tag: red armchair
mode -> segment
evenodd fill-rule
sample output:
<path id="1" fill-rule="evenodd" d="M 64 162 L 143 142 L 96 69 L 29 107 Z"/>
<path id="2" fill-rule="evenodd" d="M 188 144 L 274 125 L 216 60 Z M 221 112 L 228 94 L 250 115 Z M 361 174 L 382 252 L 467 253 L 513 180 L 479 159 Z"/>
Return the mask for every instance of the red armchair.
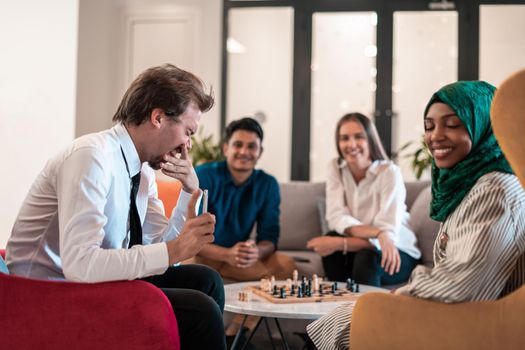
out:
<path id="1" fill-rule="evenodd" d="M 151 349 L 180 349 L 180 343 L 177 322 L 168 299 L 159 289 L 148 283 L 140 281 L 125 281 L 89 284 L 67 282 L 34 280 L 0 273 L 0 343 L 2 348 L 9 349 Z M 0 254 L 5 258 L 5 251 L 0 250 Z"/>

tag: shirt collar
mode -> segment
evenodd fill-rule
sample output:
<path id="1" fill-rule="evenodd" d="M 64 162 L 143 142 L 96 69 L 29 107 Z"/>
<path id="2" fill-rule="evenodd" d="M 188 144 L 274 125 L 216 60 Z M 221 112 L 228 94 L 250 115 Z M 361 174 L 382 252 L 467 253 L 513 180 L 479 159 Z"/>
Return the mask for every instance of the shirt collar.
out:
<path id="1" fill-rule="evenodd" d="M 219 166 L 222 170 L 225 184 L 229 184 L 230 183 L 236 187 L 242 187 L 252 182 L 255 175 L 256 170 L 254 168 L 248 179 L 243 183 L 239 185 L 236 185 L 232 176 L 228 168 L 226 160 L 220 162 Z"/>
<path id="2" fill-rule="evenodd" d="M 122 150 L 124 154 L 127 165 L 128 165 L 129 175 L 130 178 L 140 172 L 142 165 L 138 155 L 138 153 L 132 140 L 127 130 L 122 123 L 117 123 L 113 128 L 117 136 Z"/>
<path id="3" fill-rule="evenodd" d="M 379 168 L 379 164 L 380 165 L 382 161 L 380 160 L 374 160 L 367 170 L 365 176 L 365 178 L 369 176 L 369 174 L 373 176 L 376 176 L 378 172 Z M 338 165 L 340 169 L 343 169 L 347 168 L 349 172 L 349 170 L 347 166 L 347 162 L 345 160 L 341 160 L 339 164 Z"/>
<path id="4" fill-rule="evenodd" d="M 375 160 L 377 161 L 373 161 L 369 168 L 367 169 L 367 173 L 369 173 L 373 175 L 377 175 L 379 168 L 379 166 L 381 162 L 380 160 Z"/>

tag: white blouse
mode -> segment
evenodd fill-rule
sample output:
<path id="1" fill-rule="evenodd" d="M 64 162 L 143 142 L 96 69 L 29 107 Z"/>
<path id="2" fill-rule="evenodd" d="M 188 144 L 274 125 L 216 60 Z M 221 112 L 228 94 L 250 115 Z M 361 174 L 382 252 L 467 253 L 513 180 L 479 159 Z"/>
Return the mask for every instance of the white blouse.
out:
<path id="1" fill-rule="evenodd" d="M 342 234 L 349 227 L 360 225 L 370 225 L 388 233 L 398 249 L 417 259 L 421 258 L 421 253 L 416 245 L 416 237 L 408 224 L 409 216 L 405 205 L 406 191 L 400 170 L 395 164 L 390 161 L 382 160 L 374 161 L 367 171 L 364 179 L 357 185 L 345 161 L 338 165 L 338 158 L 331 161 L 328 167 L 326 187 L 326 200 L 327 210 L 326 217 L 330 229 Z M 380 250 L 378 239 L 370 237 L 369 242 Z"/>

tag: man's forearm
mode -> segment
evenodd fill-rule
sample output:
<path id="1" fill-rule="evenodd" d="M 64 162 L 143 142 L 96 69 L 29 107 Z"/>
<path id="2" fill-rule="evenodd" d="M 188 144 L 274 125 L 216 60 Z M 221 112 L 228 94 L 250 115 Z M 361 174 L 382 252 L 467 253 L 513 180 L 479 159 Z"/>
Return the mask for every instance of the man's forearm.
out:
<path id="1" fill-rule="evenodd" d="M 264 260 L 276 251 L 275 246 L 272 241 L 261 241 L 257 243 L 257 246 L 259 250 L 259 260 Z"/>
<path id="2" fill-rule="evenodd" d="M 227 261 L 226 256 L 227 258 L 227 253 L 228 249 L 218 245 L 211 243 L 210 244 L 206 244 L 197 255 L 201 257 L 219 261 Z"/>

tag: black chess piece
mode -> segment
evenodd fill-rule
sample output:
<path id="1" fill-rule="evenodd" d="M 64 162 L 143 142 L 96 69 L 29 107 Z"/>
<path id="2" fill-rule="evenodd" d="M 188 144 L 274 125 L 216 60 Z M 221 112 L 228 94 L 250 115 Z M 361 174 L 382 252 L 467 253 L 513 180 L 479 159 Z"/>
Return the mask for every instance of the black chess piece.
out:
<path id="1" fill-rule="evenodd" d="M 280 290 L 280 297 L 281 299 L 285 299 L 286 297 L 285 287 L 284 289 L 283 286 Z"/>
<path id="2" fill-rule="evenodd" d="M 333 283 L 331 289 L 332 294 L 335 294 L 337 289 L 337 287 L 336 283 Z"/>
<path id="3" fill-rule="evenodd" d="M 303 290 L 301 286 L 298 287 L 297 296 L 299 298 L 303 298 Z"/>
<path id="4" fill-rule="evenodd" d="M 291 289 L 290 295 L 295 295 L 295 285 L 292 284 Z"/>
<path id="5" fill-rule="evenodd" d="M 346 282 L 347 286 L 347 290 L 352 291 L 353 291 L 354 286 L 355 282 L 350 278 L 348 278 Z"/>
<path id="6" fill-rule="evenodd" d="M 273 295 L 278 295 L 277 287 L 278 286 L 274 285 Z"/>
<path id="7" fill-rule="evenodd" d="M 359 293 L 359 284 L 356 283 L 355 286 L 355 292 L 358 293 Z"/>

